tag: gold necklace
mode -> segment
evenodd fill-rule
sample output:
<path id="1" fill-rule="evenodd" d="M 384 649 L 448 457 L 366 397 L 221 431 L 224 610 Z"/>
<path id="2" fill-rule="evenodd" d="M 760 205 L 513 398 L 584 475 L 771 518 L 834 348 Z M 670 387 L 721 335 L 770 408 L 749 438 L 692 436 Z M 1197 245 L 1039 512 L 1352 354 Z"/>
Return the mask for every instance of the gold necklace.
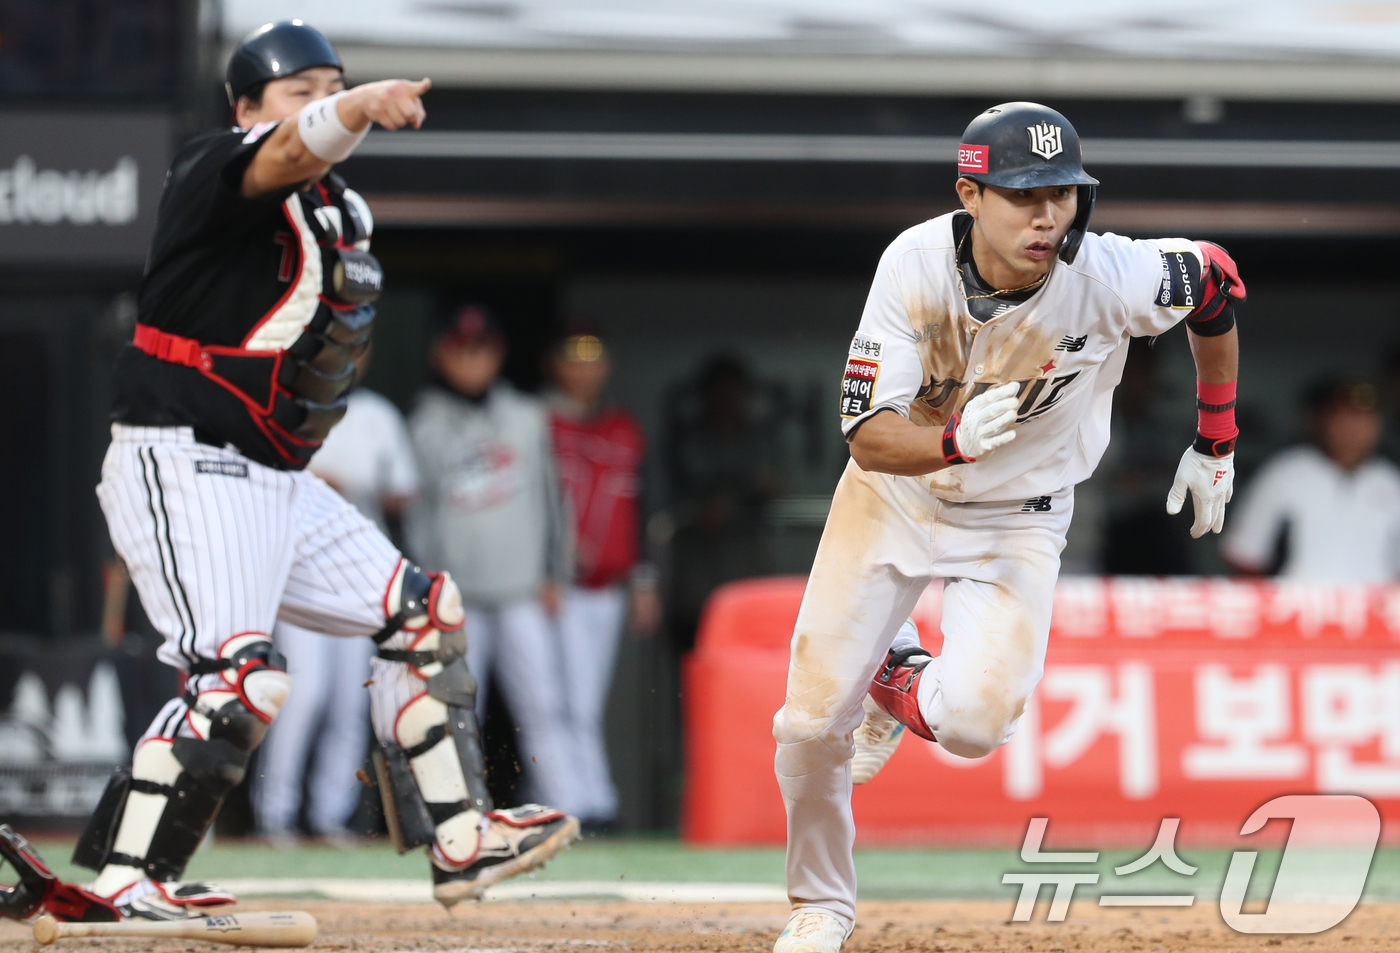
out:
<path id="1" fill-rule="evenodd" d="M 961 250 L 968 234 L 964 234 L 960 240 L 955 251 L 955 263 L 958 276 L 960 292 L 966 301 L 990 298 L 1003 294 L 1016 293 L 1032 289 L 1044 282 L 1048 276 L 1048 270 L 1030 283 L 1019 288 L 1007 289 L 1001 289 L 985 294 L 968 295 L 966 292 L 961 269 Z"/>

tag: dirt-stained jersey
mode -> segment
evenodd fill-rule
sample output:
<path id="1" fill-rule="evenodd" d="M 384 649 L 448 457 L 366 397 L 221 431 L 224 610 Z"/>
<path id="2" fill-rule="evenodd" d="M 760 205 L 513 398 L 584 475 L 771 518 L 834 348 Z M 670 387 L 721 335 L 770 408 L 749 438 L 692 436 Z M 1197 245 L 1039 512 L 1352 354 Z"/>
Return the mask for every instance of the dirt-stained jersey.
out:
<path id="1" fill-rule="evenodd" d="M 974 395 L 1007 381 L 1020 383 L 1017 439 L 974 463 L 950 467 L 918 478 L 935 496 L 955 502 L 984 502 L 1032 498 L 1081 482 L 1091 474 L 1108 444 L 1112 390 L 1120 380 L 1129 337 L 1159 335 L 1183 319 L 1198 302 L 1203 256 L 1194 243 L 1185 239 L 1132 240 L 1113 234 L 1088 234 L 1073 265 L 1056 260 L 1043 287 L 1026 301 L 1008 306 L 983 323 L 972 317 L 958 282 L 954 220 L 968 213 L 955 211 L 913 227 L 897 238 L 882 256 L 846 365 L 841 398 L 842 427 L 847 436 L 867 417 L 888 408 L 921 425 L 939 428 Z"/>

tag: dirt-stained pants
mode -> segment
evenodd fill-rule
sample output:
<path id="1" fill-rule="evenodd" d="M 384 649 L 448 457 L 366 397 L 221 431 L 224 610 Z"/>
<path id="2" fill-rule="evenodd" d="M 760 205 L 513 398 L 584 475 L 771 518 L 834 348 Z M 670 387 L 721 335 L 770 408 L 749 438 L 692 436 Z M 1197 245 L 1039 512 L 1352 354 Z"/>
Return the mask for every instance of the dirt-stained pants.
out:
<path id="1" fill-rule="evenodd" d="M 851 807 L 852 733 L 862 720 L 862 700 L 897 631 L 931 580 L 944 578 L 942 654 L 924 671 L 919 694 L 923 716 L 945 750 L 967 758 L 985 756 L 1010 738 L 1042 673 L 1059 561 L 1073 507 L 1072 487 L 1034 500 L 955 504 L 933 497 L 917 478 L 867 473 L 851 462 L 839 482 L 792 637 L 786 701 L 774 718 L 775 769 L 788 814 L 787 887 L 792 904 L 820 906 L 851 923 L 855 916 L 856 876 L 852 855 L 855 831 Z"/>

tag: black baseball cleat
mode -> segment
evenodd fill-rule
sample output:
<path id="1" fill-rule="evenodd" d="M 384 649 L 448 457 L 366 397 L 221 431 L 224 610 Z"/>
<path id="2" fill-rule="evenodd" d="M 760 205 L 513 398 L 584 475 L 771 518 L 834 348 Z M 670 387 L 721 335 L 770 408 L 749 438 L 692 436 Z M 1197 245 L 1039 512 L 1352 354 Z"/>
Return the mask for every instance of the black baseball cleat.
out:
<path id="1" fill-rule="evenodd" d="M 433 862 L 434 897 L 447 908 L 463 900 L 479 900 L 487 888 L 507 879 L 540 867 L 580 837 L 580 824 L 577 818 L 540 805 L 529 804 L 507 810 L 486 812 L 488 822 L 473 860 L 459 870 L 444 870 Z"/>

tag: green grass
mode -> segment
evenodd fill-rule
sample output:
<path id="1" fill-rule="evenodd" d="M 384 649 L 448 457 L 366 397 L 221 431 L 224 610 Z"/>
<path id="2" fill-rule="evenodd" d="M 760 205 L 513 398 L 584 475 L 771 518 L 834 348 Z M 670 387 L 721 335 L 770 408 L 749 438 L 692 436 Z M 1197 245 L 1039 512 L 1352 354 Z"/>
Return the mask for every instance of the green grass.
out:
<path id="1" fill-rule="evenodd" d="M 1014 898 L 1019 887 L 1001 884 L 1002 873 L 1039 869 L 1100 872 L 1099 885 L 1078 887 L 1075 896 L 1093 896 L 1103 893 L 1191 893 L 1210 899 L 1217 897 L 1231 856 L 1228 850 L 1181 849 L 1181 859 L 1200 868 L 1193 877 L 1176 874 L 1159 865 L 1121 879 L 1111 869 L 1137 858 L 1141 852 L 1105 851 L 1096 865 L 1023 865 L 1015 850 L 860 850 L 855 853 L 861 896 L 867 899 Z M 779 848 L 713 849 L 689 847 L 673 839 L 588 838 L 557 858 L 536 876 L 543 880 L 697 881 L 782 884 L 783 852 Z M 255 842 L 223 841 L 199 850 L 186 873 L 191 879 L 306 878 L 425 878 L 427 860 L 418 852 L 397 856 L 385 841 L 371 841 L 350 851 L 309 844 L 290 849 L 274 849 Z M 1400 848 L 1377 851 L 1366 894 L 1374 900 L 1400 900 Z M 36 845 L 61 878 L 84 883 L 93 875 L 68 863 L 72 841 L 39 839 Z M 1249 896 L 1266 896 L 1278 867 L 1279 851 L 1261 851 Z"/>

